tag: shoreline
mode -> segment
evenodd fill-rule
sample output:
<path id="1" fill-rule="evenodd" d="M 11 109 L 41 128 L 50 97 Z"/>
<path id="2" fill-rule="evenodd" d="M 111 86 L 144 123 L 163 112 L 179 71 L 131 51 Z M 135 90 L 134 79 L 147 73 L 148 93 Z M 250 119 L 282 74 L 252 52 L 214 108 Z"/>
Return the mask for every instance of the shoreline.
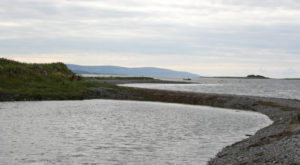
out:
<path id="1" fill-rule="evenodd" d="M 258 112 L 266 115 L 274 122 L 269 126 L 261 129 L 255 133 L 255 135 L 224 148 L 212 159 L 207 163 L 210 165 L 237 164 L 236 165 L 263 164 L 277 164 L 300 165 L 300 101 L 296 100 L 275 98 L 270 98 L 251 96 L 230 95 L 220 94 L 198 93 L 184 92 L 137 88 L 121 87 L 112 88 L 106 87 L 94 87 L 93 90 L 81 96 L 66 99 L 69 100 L 96 99 L 134 100 L 139 101 L 149 101 L 186 104 L 199 105 L 244 110 Z M 15 101 L 39 100 L 41 99 L 16 97 L 3 94 L 0 93 L 0 101 Z M 105 82 L 114 85 L 119 82 L 114 81 L 112 82 Z M 145 83 L 145 81 L 138 81 L 134 83 Z M 164 81 L 158 80 L 162 83 Z M 123 83 L 129 83 L 127 81 Z"/>
<path id="2" fill-rule="evenodd" d="M 199 105 L 206 105 L 216 107 L 245 110 L 257 112 L 267 115 L 274 123 L 269 126 L 261 129 L 252 136 L 246 139 L 224 148 L 212 159 L 207 163 L 210 165 L 217 165 L 232 164 L 236 165 L 261 164 L 269 164 L 300 165 L 300 101 L 298 100 L 283 99 L 258 97 L 252 96 L 224 95 L 218 94 L 196 93 L 179 92 L 169 91 L 150 90 L 148 91 L 144 89 L 142 93 L 159 98 L 152 101 L 157 101 L 179 103 Z"/>
<path id="3" fill-rule="evenodd" d="M 175 81 L 163 80 L 152 78 L 154 79 L 97 79 L 97 77 L 90 77 L 89 80 L 92 81 L 99 83 L 106 83 L 116 85 L 123 84 L 140 83 L 150 83 L 167 84 L 197 84 L 197 83 L 184 80 L 180 81 Z"/>

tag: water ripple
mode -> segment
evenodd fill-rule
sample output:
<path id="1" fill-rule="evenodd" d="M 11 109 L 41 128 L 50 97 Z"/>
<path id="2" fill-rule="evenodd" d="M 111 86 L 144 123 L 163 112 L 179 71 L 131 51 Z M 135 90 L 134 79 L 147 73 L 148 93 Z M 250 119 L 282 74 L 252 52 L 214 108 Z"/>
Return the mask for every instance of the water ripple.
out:
<path id="1" fill-rule="evenodd" d="M 54 101 L 32 102 L 11 102 L 1 103 L 0 120 L 0 164 L 61 164 L 65 165 L 72 164 L 134 164 L 204 164 L 223 147 L 246 137 L 245 134 L 252 134 L 260 128 L 272 123 L 266 116 L 251 112 L 228 110 L 199 106 L 194 106 L 145 102 L 101 100 L 90 100 L 88 101 Z"/>

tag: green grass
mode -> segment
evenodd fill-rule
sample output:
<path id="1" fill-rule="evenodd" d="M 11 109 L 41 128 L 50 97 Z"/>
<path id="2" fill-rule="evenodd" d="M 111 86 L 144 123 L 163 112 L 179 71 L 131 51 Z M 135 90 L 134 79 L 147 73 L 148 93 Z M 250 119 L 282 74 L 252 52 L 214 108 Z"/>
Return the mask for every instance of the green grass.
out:
<path id="1" fill-rule="evenodd" d="M 254 155 L 256 156 L 263 156 L 264 154 L 264 152 L 259 152 Z"/>
<path id="2" fill-rule="evenodd" d="M 40 64 L 28 64 L 10 60 L 2 58 L 0 58 L 0 93 L 17 96 L 22 98 L 35 99 L 69 99 L 73 97 L 78 97 L 83 94 L 91 90 L 91 87 L 116 87 L 109 84 L 104 84 L 88 81 L 86 79 L 75 74 L 71 71 L 62 63 Z"/>
<path id="3" fill-rule="evenodd" d="M 249 163 L 245 162 L 243 163 L 238 164 L 240 165 L 247 165 Z"/>
<path id="4" fill-rule="evenodd" d="M 259 161 L 259 159 L 255 159 L 251 161 L 254 163 L 258 163 Z"/>

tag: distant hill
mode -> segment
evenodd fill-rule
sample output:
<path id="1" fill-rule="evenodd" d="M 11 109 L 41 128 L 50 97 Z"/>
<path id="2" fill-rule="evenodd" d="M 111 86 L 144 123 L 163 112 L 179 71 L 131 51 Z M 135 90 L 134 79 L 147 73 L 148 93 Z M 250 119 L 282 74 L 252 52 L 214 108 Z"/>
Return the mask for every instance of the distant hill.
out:
<path id="1" fill-rule="evenodd" d="M 150 67 L 130 68 L 125 67 L 113 66 L 84 66 L 71 64 L 67 64 L 68 68 L 74 72 L 80 74 L 110 74 L 115 75 L 113 74 L 120 75 L 140 76 L 160 76 L 165 77 L 163 76 L 170 77 L 199 77 L 199 75 L 190 73 L 189 72 L 177 71 L 166 69 Z"/>

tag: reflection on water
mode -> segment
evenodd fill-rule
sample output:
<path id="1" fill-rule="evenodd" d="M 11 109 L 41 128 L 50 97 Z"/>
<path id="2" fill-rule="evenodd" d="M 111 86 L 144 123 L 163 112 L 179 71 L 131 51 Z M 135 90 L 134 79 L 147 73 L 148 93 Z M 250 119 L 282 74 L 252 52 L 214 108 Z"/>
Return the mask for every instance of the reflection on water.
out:
<path id="1" fill-rule="evenodd" d="M 54 101 L 32 102 L 12 102 L 0 103 L 0 164 L 61 164 L 65 165 L 72 164 L 166 164 L 204 164 L 223 147 L 241 139 L 245 138 L 244 134 L 251 134 L 261 128 L 266 126 L 272 122 L 265 116 L 257 113 L 197 106 L 145 102 L 98 100 L 91 100 L 87 101 Z"/>

